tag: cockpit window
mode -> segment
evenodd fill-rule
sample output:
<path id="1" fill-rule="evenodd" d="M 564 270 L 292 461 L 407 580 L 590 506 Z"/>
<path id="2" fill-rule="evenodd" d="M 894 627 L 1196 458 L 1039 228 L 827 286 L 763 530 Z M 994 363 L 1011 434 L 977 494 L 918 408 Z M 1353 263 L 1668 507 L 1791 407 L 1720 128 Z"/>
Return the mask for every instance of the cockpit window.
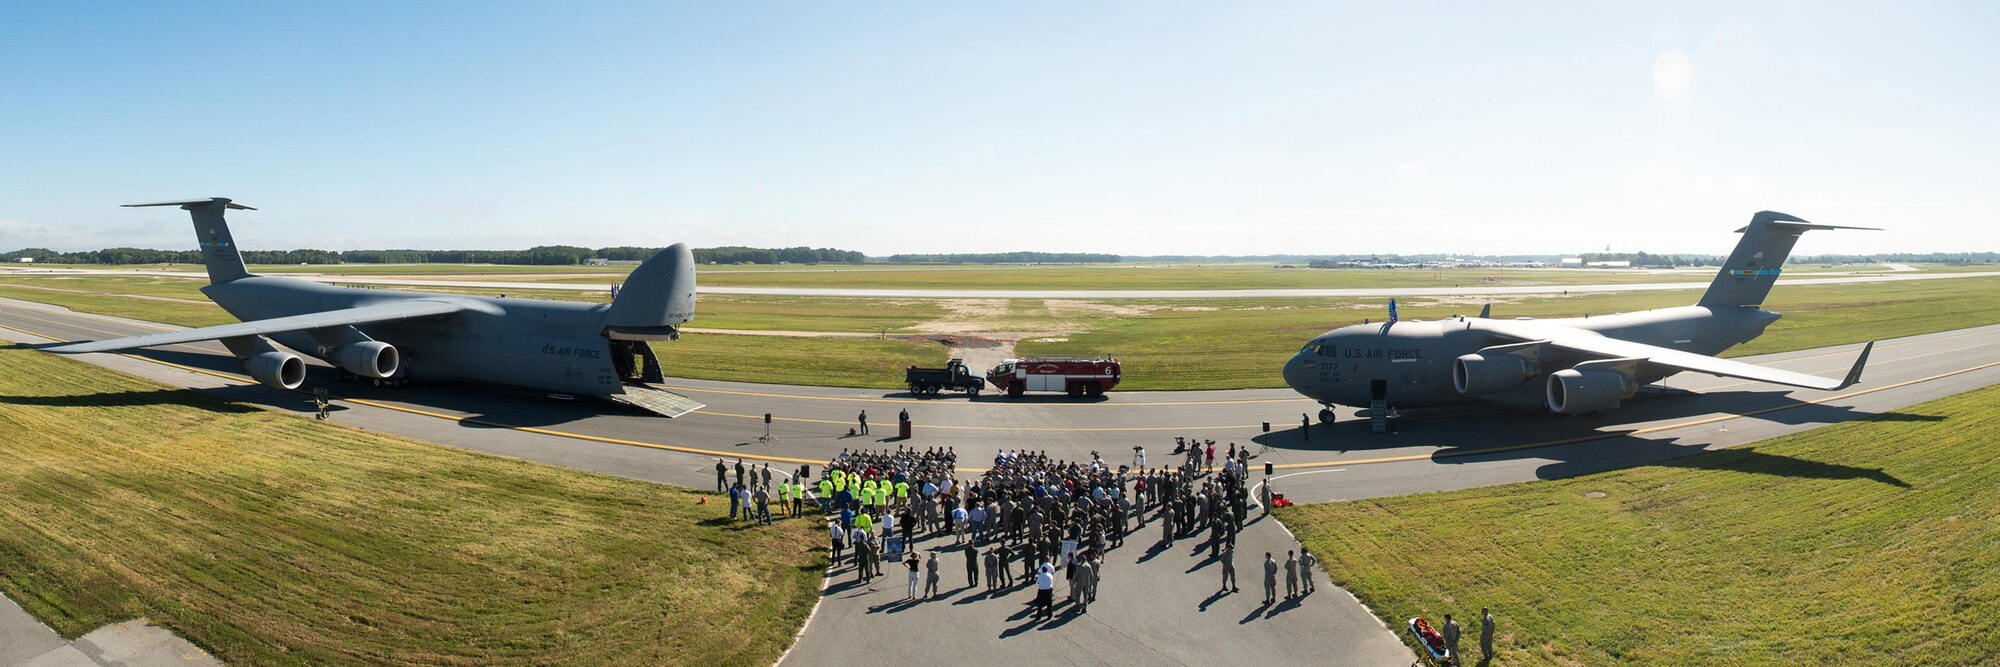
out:
<path id="1" fill-rule="evenodd" d="M 1332 357 L 1337 356 L 1336 350 L 1336 346 L 1332 344 L 1324 344 L 1319 346 L 1318 345 L 1317 355 L 1325 357 Z"/>

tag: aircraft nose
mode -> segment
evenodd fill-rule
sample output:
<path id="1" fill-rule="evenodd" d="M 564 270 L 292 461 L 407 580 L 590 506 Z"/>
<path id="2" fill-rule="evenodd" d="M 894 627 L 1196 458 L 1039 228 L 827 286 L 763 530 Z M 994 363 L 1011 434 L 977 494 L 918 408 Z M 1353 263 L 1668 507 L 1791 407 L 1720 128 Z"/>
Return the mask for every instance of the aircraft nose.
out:
<path id="1" fill-rule="evenodd" d="M 1284 364 L 1282 371 L 1282 376 L 1288 386 L 1301 393 L 1311 397 L 1311 394 L 1308 390 L 1308 374 L 1304 366 L 1305 361 L 1303 353 L 1295 355 Z"/>

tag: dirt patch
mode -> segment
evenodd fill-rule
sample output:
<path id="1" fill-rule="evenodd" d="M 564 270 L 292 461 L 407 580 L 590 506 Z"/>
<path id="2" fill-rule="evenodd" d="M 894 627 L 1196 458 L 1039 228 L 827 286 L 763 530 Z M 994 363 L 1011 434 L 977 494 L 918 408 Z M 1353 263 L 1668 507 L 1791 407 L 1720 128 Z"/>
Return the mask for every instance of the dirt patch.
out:
<path id="1" fill-rule="evenodd" d="M 1060 300 L 1047 300 L 1043 302 L 1050 315 L 1058 317 L 1069 315 L 1109 315 L 1123 317 L 1135 317 L 1168 307 L 1158 305 L 1120 304 L 1090 301 Z"/>

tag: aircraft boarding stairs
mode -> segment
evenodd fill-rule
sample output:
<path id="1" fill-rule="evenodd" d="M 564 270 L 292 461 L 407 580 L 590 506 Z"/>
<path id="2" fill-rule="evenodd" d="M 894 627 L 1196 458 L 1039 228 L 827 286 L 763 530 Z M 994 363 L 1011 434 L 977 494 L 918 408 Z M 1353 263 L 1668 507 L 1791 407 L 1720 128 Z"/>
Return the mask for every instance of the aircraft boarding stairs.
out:
<path id="1" fill-rule="evenodd" d="M 623 388 L 625 393 L 607 395 L 611 400 L 671 418 L 679 417 L 705 407 L 705 405 L 691 398 L 660 388 L 643 383 L 626 383 Z"/>

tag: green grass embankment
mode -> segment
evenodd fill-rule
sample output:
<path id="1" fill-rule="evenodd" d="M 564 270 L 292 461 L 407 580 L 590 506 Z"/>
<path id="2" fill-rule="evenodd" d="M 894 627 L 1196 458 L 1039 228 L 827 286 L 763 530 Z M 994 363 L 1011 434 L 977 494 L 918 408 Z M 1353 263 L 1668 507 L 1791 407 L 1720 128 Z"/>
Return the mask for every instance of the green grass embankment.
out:
<path id="1" fill-rule="evenodd" d="M 102 625 L 140 616 L 172 628 L 231 664 L 633 664 L 766 665 L 777 658 L 814 604 L 824 560 L 818 524 L 794 520 L 765 528 L 720 524 L 727 504 L 696 505 L 697 492 L 468 452 L 340 427 L 228 403 L 13 346 L 0 350 L 0 589 L 70 638 Z"/>
<path id="2" fill-rule="evenodd" d="M 1654 465 L 1555 481 L 1283 509 L 1278 515 L 1322 560 L 1328 573 L 1396 629 L 1410 616 L 1455 614 L 1468 630 L 1463 646 L 1476 654 L 1477 612 L 1492 607 L 1501 630 L 1496 665 L 1991 665 L 2000 651 L 1990 619 L 2000 616 L 2000 441 L 2000 387 L 1990 387 L 1867 419 Z"/>

